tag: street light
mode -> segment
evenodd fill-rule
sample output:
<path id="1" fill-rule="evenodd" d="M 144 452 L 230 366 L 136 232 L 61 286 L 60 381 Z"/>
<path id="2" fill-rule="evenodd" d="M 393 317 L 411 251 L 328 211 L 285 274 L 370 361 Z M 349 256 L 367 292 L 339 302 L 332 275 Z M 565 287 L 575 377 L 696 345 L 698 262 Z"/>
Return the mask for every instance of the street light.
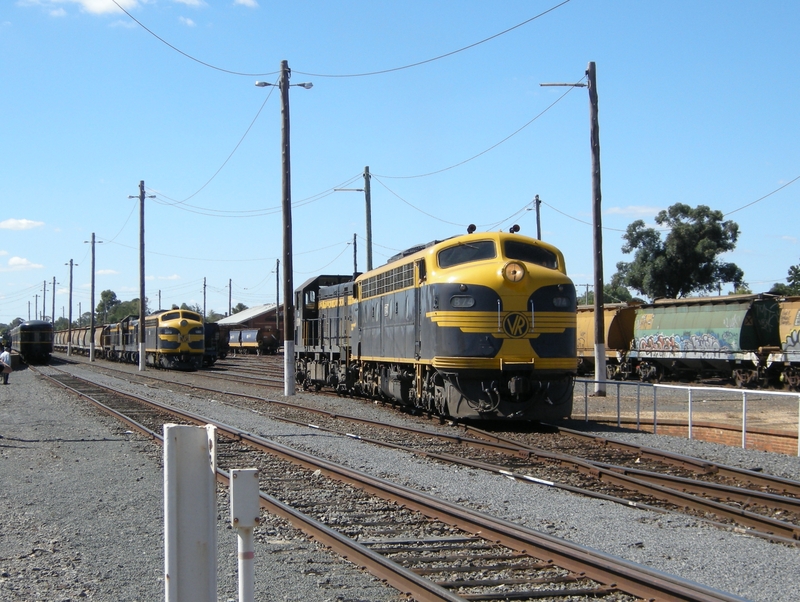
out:
<path id="1" fill-rule="evenodd" d="M 284 396 L 291 396 L 295 395 L 294 334 L 294 310 L 292 297 L 293 293 L 292 272 L 293 268 L 292 257 L 291 187 L 290 150 L 290 133 L 289 86 L 297 86 L 307 89 L 313 88 L 313 83 L 288 84 L 291 73 L 287 61 L 283 60 L 280 65 L 280 75 L 278 84 L 259 81 L 254 82 L 257 87 L 277 86 L 281 93 L 282 137 L 282 203 L 283 225 L 283 257 L 284 303 Z"/>
<path id="2" fill-rule="evenodd" d="M 594 234 L 593 238 L 594 262 L 594 286 L 595 290 L 594 301 L 595 329 L 595 396 L 605 396 L 606 363 L 604 319 L 603 284 L 602 223 L 601 216 L 600 153 L 597 86 L 596 81 L 596 66 L 594 62 L 589 62 L 586 72 L 587 83 L 562 83 L 540 84 L 542 86 L 553 86 L 584 87 L 588 88 L 590 105 L 590 136 Z"/>

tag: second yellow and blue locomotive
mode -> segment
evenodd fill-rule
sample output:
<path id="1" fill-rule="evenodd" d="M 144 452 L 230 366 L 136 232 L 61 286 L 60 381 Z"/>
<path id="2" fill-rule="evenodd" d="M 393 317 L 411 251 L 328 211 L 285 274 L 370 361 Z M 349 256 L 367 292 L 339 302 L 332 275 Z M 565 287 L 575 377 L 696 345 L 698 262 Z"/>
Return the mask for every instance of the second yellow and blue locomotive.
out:
<path id="1" fill-rule="evenodd" d="M 182 370 L 197 370 L 203 366 L 205 349 L 205 339 L 203 319 L 199 313 L 189 310 L 173 308 L 169 310 L 161 310 L 145 317 L 145 363 L 149 366 Z M 74 350 L 80 353 L 88 354 L 90 345 L 94 338 L 95 355 L 109 360 L 139 363 L 139 319 L 135 316 L 128 316 L 119 322 L 96 327 L 93 332 L 86 327 L 56 332 L 56 349 L 60 351 Z"/>
<path id="2" fill-rule="evenodd" d="M 476 233 L 472 227 L 468 234 L 415 247 L 390 259 L 386 265 L 358 276 L 319 276 L 304 283 L 295 293 L 298 316 L 295 337 L 298 381 L 307 387 L 331 386 L 342 393 L 380 398 L 418 410 L 461 419 L 506 419 L 549 420 L 570 416 L 576 366 L 576 298 L 574 285 L 567 276 L 563 254 L 552 245 L 511 232 Z"/>

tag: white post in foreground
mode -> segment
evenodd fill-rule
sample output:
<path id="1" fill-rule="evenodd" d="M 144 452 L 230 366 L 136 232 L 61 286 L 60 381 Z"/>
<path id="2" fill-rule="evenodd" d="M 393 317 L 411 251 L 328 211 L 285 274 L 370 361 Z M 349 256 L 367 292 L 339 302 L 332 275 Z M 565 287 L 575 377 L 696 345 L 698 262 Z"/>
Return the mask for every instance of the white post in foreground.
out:
<path id="1" fill-rule="evenodd" d="M 217 602 L 216 479 L 216 428 L 210 425 L 203 427 L 168 424 L 164 426 L 164 498 L 165 530 L 165 602 Z"/>
<path id="2" fill-rule="evenodd" d="M 259 485 L 259 474 L 257 468 L 249 469 L 232 469 L 230 481 L 230 496 L 231 524 L 233 528 L 237 529 L 238 539 L 239 602 L 253 602 L 255 577 L 254 570 L 254 542 L 253 533 L 255 526 L 260 522 Z"/>

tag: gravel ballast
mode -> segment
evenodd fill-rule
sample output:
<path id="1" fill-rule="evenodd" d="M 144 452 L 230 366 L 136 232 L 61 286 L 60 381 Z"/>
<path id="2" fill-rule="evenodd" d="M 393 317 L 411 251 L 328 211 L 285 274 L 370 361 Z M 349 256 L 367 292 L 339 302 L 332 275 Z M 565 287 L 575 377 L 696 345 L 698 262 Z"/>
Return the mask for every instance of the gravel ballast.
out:
<path id="1" fill-rule="evenodd" d="M 80 594 L 97 599 L 153 600 L 163 596 L 162 507 L 160 449 L 132 435 L 72 397 L 54 390 L 26 370 L 12 374 L 12 386 L 0 388 L 2 464 L 4 523 L 11 526 L 0 535 L 0 594 L 7 595 L 32 577 L 38 578 L 44 591 L 56 591 L 55 576 L 64 574 L 73 586 L 60 597 L 11 596 L 7 599 L 75 600 Z M 171 391 L 167 386 L 147 387 L 92 372 L 94 379 L 231 424 L 284 444 L 310 451 L 341 463 L 533 528 L 752 600 L 763 601 L 795 600 L 800 580 L 800 549 L 714 527 L 684 515 L 656 513 L 576 496 L 555 489 L 523 483 L 472 469 L 456 468 L 343 437 L 278 422 L 258 413 L 225 405 L 207 393 L 188 395 Z M 270 521 L 256 551 L 259 600 L 397 600 L 399 594 L 319 549 Z M 613 436 L 730 464 L 800 479 L 800 461 L 796 457 L 750 451 L 672 437 L 622 433 Z M 235 535 L 226 526 L 227 509 L 220 509 L 220 600 L 235 599 Z M 388 409 L 361 401 L 303 394 L 292 400 L 364 417 L 385 417 Z M 310 573 L 299 568 L 306 552 L 314 558 Z M 65 489 L 65 502 L 47 500 L 56 489 Z M 80 477 L 76 468 L 82 464 L 92 476 Z M 34 573 L 36 554 L 47 557 Z M 291 556 L 282 570 L 272 567 Z M 403 422 L 406 417 L 394 413 L 392 420 Z M 77 486 L 81 478 L 92 479 L 89 484 Z M 74 367 L 69 370 L 80 375 L 84 368 Z M 289 545 L 291 552 L 281 552 L 281 545 Z"/>

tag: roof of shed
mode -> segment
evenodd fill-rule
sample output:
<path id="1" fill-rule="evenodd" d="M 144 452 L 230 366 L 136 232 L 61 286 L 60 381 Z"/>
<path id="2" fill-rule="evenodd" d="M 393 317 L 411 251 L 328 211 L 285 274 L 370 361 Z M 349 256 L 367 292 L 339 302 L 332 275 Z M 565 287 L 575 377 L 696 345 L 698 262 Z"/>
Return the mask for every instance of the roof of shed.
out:
<path id="1" fill-rule="evenodd" d="M 253 307 L 220 319 L 217 323 L 221 325 L 237 325 L 267 313 L 274 312 L 277 304 L 272 303 Z"/>

